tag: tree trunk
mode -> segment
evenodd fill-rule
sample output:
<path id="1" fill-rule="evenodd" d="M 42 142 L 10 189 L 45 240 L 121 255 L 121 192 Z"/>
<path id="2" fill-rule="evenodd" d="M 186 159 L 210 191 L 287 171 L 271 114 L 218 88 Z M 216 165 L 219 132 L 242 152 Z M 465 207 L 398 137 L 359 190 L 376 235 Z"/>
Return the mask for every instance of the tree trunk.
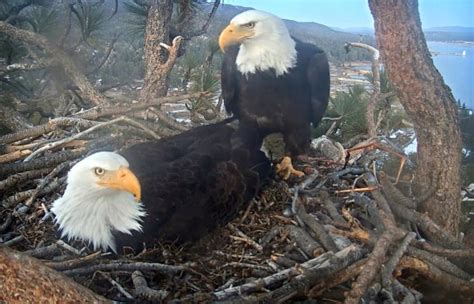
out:
<path id="1" fill-rule="evenodd" d="M 460 136 L 458 112 L 454 98 L 449 88 L 444 83 L 441 75 L 434 66 L 422 31 L 417 0 L 369 0 L 369 5 L 374 18 L 377 43 L 390 80 L 396 90 L 401 102 L 410 118 L 414 123 L 414 128 L 417 135 L 417 166 L 415 174 L 415 195 L 420 196 L 435 188 L 434 194 L 419 206 L 420 210 L 427 213 L 439 225 L 454 235 L 458 236 L 461 211 L 460 188 L 461 140 Z"/>
<path id="2" fill-rule="evenodd" d="M 60 273 L 43 265 L 35 259 L 23 254 L 4 248 L 0 248 L 0 303 L 110 303 L 110 301 L 93 293 L 93 292 Z"/>
<path id="3" fill-rule="evenodd" d="M 141 100 L 146 101 L 156 97 L 166 96 L 168 86 L 168 75 L 171 69 L 168 69 L 167 61 L 169 56 L 168 51 L 163 47 L 159 43 L 169 43 L 171 17 L 173 9 L 173 4 L 172 0 L 152 0 L 148 13 L 145 37 L 145 70 L 144 85 L 141 94 Z"/>

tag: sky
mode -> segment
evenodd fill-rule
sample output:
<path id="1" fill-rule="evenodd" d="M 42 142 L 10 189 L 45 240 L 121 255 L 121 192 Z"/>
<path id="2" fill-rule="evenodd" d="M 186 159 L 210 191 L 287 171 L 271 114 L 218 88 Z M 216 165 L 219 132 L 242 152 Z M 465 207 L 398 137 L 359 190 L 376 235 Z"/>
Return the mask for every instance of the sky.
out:
<path id="1" fill-rule="evenodd" d="M 225 0 L 225 4 L 253 7 L 253 8 L 270 12 L 280 17 L 297 21 L 316 22 L 329 26 L 342 28 L 359 27 L 368 27 L 373 28 L 373 20 L 369 9 L 367 0 Z M 474 27 L 474 0 L 419 0 L 419 9 L 423 28 L 446 26 L 455 26 Z"/>

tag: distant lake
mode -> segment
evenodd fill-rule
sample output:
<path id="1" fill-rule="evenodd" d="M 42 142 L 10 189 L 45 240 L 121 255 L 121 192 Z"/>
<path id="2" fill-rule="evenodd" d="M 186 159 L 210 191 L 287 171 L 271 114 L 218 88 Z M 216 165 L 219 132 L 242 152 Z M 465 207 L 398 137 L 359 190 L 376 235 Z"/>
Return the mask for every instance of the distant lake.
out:
<path id="1" fill-rule="evenodd" d="M 434 63 L 435 65 L 442 75 L 446 84 L 450 87 L 456 100 L 460 100 L 469 108 L 474 109 L 474 43 L 455 43 L 428 41 L 428 46 L 433 56 Z M 463 51 L 465 55 L 463 56 Z"/>

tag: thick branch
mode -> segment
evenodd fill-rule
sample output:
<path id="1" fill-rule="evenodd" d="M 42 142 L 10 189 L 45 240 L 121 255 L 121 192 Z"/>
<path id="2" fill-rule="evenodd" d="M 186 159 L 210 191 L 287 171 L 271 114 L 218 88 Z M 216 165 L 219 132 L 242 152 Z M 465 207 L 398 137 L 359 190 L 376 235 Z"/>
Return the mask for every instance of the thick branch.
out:
<path id="1" fill-rule="evenodd" d="M 63 68 L 65 72 L 78 87 L 83 95 L 93 103 L 96 105 L 106 104 L 107 102 L 104 96 L 97 92 L 84 75 L 79 72 L 79 70 L 74 63 L 64 51 L 50 43 L 46 38 L 38 34 L 28 31 L 19 29 L 7 23 L 0 21 L 0 32 L 2 32 L 12 39 L 37 46 L 46 50 L 52 58 L 54 58 Z"/>

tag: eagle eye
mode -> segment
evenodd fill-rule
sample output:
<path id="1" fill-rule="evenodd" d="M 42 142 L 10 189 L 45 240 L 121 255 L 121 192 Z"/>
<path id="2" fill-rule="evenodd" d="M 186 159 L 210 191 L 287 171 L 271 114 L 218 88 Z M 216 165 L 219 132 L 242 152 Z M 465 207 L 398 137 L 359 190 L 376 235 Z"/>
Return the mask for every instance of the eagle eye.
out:
<path id="1" fill-rule="evenodd" d="M 244 25 L 244 26 L 251 29 L 252 28 L 255 26 L 255 22 L 250 22 L 245 24 Z"/>
<path id="2" fill-rule="evenodd" d="M 105 170 L 103 168 L 97 167 L 94 169 L 94 173 L 98 176 L 102 176 L 105 172 Z"/>

